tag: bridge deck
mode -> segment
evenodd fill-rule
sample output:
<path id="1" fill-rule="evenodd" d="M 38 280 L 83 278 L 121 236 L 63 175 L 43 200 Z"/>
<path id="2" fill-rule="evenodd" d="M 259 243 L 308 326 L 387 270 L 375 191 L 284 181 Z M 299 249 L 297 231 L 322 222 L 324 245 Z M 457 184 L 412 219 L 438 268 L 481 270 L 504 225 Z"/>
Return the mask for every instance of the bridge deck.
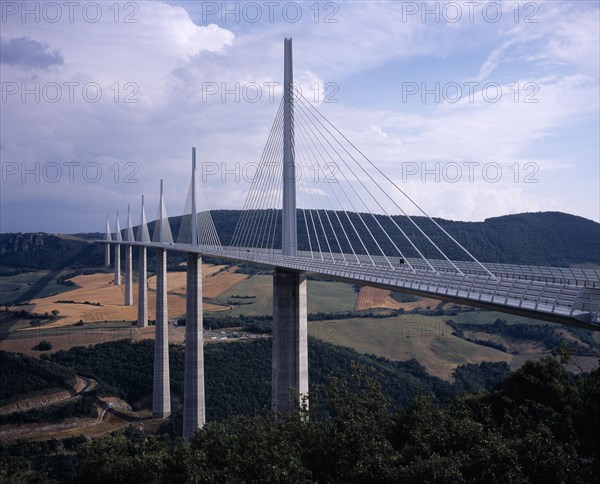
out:
<path id="1" fill-rule="evenodd" d="M 431 270 L 423 260 L 409 259 L 403 264 L 381 257 L 356 256 L 345 254 L 334 254 L 329 259 L 313 258 L 309 252 L 299 252 L 296 257 L 284 256 L 275 252 L 252 248 L 193 246 L 185 244 L 169 244 L 126 242 L 127 244 L 160 247 L 182 252 L 196 252 L 205 255 L 245 263 L 251 263 L 269 267 L 276 267 L 333 277 L 337 279 L 426 296 L 431 296 L 446 300 L 594 330 L 600 330 L 600 275 L 596 270 L 495 264 L 484 265 L 495 275 L 491 277 L 482 267 L 473 262 L 433 260 L 429 261 L 436 271 Z M 458 273 L 451 263 L 456 265 L 463 273 Z"/>
<path id="2" fill-rule="evenodd" d="M 593 269 L 566 268 L 494 263 L 484 263 L 485 267 L 493 274 L 498 277 L 514 279 L 530 280 L 600 288 L 600 271 Z M 382 256 L 375 256 L 357 255 L 359 256 L 335 253 L 331 255 L 323 254 L 323 258 L 319 257 L 318 260 L 333 262 L 356 262 L 357 257 L 363 264 L 367 264 L 388 267 L 398 265 L 398 257 L 386 259 Z M 436 259 L 428 259 L 429 263 L 439 272 L 450 272 L 455 273 L 457 268 L 465 274 L 489 275 L 479 264 L 469 261 L 451 261 Z M 421 259 L 408 257 L 405 263 L 416 269 L 431 271 L 430 267 Z M 308 259 L 315 260 L 310 252 L 300 251 L 299 256 Z"/>

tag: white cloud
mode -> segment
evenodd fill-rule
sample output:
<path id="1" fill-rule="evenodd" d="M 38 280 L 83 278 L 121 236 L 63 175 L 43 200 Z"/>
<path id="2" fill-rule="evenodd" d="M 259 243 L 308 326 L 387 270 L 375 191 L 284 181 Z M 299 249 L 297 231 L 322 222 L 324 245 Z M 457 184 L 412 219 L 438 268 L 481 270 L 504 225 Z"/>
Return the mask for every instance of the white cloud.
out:
<path id="1" fill-rule="evenodd" d="M 345 135 L 387 173 L 398 178 L 400 162 L 497 162 L 506 168 L 516 161 L 538 163 L 545 179 L 539 186 L 514 186 L 413 184 L 414 196 L 434 215 L 473 220 L 515 211 L 561 209 L 600 219 L 574 192 L 597 192 L 589 165 L 560 152 L 536 155 L 537 148 L 559 137 L 580 118 L 597 119 L 598 93 L 598 9 L 594 6 L 577 10 L 559 2 L 545 3 L 537 24 L 514 25 L 508 17 L 503 24 L 402 22 L 402 7 L 396 2 L 342 3 L 337 24 L 306 22 L 297 25 L 279 22 L 258 28 L 228 29 L 226 25 L 196 25 L 184 8 L 155 2 L 142 2 L 136 24 L 114 23 L 108 15 L 96 24 L 81 22 L 52 24 L 9 22 L 3 24 L 3 38 L 28 37 L 61 52 L 65 64 L 45 71 L 28 71 L 17 66 L 2 66 L 2 80 L 18 83 L 95 82 L 102 86 L 103 97 L 97 104 L 84 101 L 79 90 L 71 104 L 65 91 L 60 102 L 21 102 L 17 95 L 2 104 L 2 161 L 13 163 L 96 163 L 104 169 L 102 179 L 93 185 L 79 178 L 74 182 L 23 184 L 16 177 L 2 185 L 2 230 L 89 230 L 102 227 L 106 211 L 138 203 L 141 193 L 148 194 L 147 214 L 153 217 L 159 178 L 165 178 L 168 213 L 175 214 L 183 208 L 192 144 L 198 147 L 199 161 L 213 162 L 225 167 L 258 161 L 277 111 L 281 89 L 283 37 L 294 37 L 295 78 L 311 102 L 318 96 L 320 108 Z M 384 111 L 365 108 L 361 102 L 344 94 L 350 84 L 355 92 L 372 90 L 360 77 L 375 72 L 391 85 L 400 81 L 394 74 L 410 75 L 410 66 L 444 69 L 443 58 L 462 67 L 477 47 L 482 62 L 472 71 L 457 69 L 465 79 L 502 79 L 503 99 L 496 104 L 477 99 L 409 110 L 390 102 Z M 216 177 L 203 189 L 213 208 L 241 208 L 249 184 L 232 182 L 231 174 L 224 184 Z M 514 103 L 511 82 L 536 82 L 538 104 L 520 102 Z M 339 103 L 322 103 L 326 80 L 340 86 Z M 581 185 L 557 189 L 566 172 L 579 171 Z M 136 184 L 123 184 L 126 163 L 137 163 Z M 250 83 L 263 91 L 259 102 L 244 100 L 244 90 Z M 235 102 L 235 91 L 221 99 L 223 88 L 238 90 L 239 102 Z M 268 83 L 277 82 L 274 99 L 269 100 Z M 593 140 L 580 140 L 580 144 L 593 152 Z M 219 91 L 209 96 L 205 90 L 216 85 Z M 122 102 L 128 93 L 139 103 Z M 114 102 L 116 82 L 119 86 L 119 102 Z M 119 172 L 119 181 L 114 183 L 115 166 Z M 514 66 L 524 62 L 523 72 Z"/>

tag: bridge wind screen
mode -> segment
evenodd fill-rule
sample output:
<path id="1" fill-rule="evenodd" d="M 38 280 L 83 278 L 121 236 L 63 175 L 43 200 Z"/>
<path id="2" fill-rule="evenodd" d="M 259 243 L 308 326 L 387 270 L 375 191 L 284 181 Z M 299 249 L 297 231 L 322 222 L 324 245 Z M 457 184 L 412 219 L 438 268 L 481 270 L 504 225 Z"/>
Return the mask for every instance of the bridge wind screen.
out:
<path id="1" fill-rule="evenodd" d="M 296 89 L 294 99 L 294 116 L 293 137 L 296 173 L 297 221 L 299 256 L 321 261 L 340 262 L 373 266 L 400 267 L 414 271 L 422 270 L 437 272 L 438 268 L 432 260 L 444 261 L 445 270 L 463 274 L 456 260 L 469 261 L 477 265 L 483 273 L 494 277 L 475 257 L 437 222 L 432 218 L 391 178 L 386 175 L 354 145 Z M 237 248 L 276 257 L 281 254 L 281 213 L 283 177 L 282 161 L 283 141 L 283 108 L 281 103 L 261 157 L 258 169 L 230 244 Z"/>

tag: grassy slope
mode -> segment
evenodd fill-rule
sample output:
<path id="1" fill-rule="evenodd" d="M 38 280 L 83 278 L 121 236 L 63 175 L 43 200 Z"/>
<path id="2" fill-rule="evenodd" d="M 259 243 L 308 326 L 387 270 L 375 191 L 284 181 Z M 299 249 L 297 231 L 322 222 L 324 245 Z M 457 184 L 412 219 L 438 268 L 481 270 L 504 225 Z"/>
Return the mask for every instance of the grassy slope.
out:
<path id="1" fill-rule="evenodd" d="M 336 344 L 353 348 L 362 353 L 372 354 L 396 360 L 415 358 L 428 369 L 431 374 L 449 379 L 454 366 L 468 362 L 491 361 L 506 361 L 518 367 L 524 358 L 533 356 L 530 350 L 523 358 L 462 340 L 451 335 L 452 331 L 444 321 L 449 319 L 465 323 L 489 324 L 499 317 L 509 323 L 547 324 L 536 320 L 488 311 L 473 311 L 451 316 L 438 316 L 408 315 L 384 319 L 358 319 L 315 322 L 309 323 L 309 335 Z M 272 277 L 268 275 L 256 275 L 237 283 L 218 298 L 225 302 L 233 295 L 257 296 L 251 299 L 238 299 L 252 304 L 236 306 L 230 311 L 219 314 L 240 315 L 263 315 L 272 313 Z M 347 283 L 323 281 L 308 281 L 308 292 L 309 312 L 332 312 L 353 310 L 357 295 L 352 286 Z M 41 273 L 30 273 L 12 277 L 26 284 L 34 282 Z M 600 338 L 598 333 L 595 338 Z"/>
<path id="2" fill-rule="evenodd" d="M 452 335 L 452 329 L 439 317 L 416 315 L 404 315 L 396 317 L 380 319 L 360 318 L 344 320 L 309 322 L 309 335 L 334 344 L 353 348 L 361 353 L 372 354 L 394 360 L 407 360 L 414 357 L 433 375 L 446 379 L 450 378 L 453 370 L 457 365 L 485 361 L 502 361 L 511 362 L 512 356 L 500 351 L 465 341 Z"/>
<path id="3" fill-rule="evenodd" d="M 232 295 L 251 296 L 257 296 L 252 299 L 239 300 L 252 303 L 236 306 L 226 314 L 234 316 L 243 315 L 272 315 L 272 277 L 268 275 L 255 275 L 237 284 L 220 296 L 218 300 L 227 301 Z M 315 312 L 321 311 L 325 312 L 348 311 L 354 309 L 357 294 L 351 285 L 346 283 L 330 281 L 312 281 L 307 281 L 308 287 L 308 312 Z"/>

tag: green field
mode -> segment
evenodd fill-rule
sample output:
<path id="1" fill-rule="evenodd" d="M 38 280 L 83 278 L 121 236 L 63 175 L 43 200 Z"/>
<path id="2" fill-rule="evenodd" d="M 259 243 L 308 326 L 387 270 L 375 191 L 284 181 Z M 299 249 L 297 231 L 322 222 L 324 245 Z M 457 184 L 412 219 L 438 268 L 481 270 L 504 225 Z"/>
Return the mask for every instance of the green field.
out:
<path id="1" fill-rule="evenodd" d="M 406 360 L 414 357 L 433 375 L 448 379 L 456 366 L 465 363 L 474 363 L 482 361 L 505 361 L 510 363 L 512 356 L 501 351 L 468 342 L 452 335 L 452 330 L 441 317 L 417 315 L 402 315 L 395 317 L 377 319 L 369 318 L 358 318 L 343 320 L 309 322 L 309 335 L 331 343 L 356 349 L 358 352 L 380 356 L 394 360 Z"/>
<path id="2" fill-rule="evenodd" d="M 350 311 L 354 310 L 356 300 L 358 293 L 354 291 L 353 286 L 347 283 L 331 281 L 317 281 L 307 280 L 308 287 L 307 291 L 308 307 L 308 313 L 325 312 L 329 312 Z"/>
<path id="3" fill-rule="evenodd" d="M 232 316 L 247 315 L 272 315 L 272 275 L 255 275 L 234 286 L 218 298 L 219 301 L 224 302 L 231 300 L 233 295 L 246 296 L 256 296 L 249 299 L 238 299 L 238 301 L 249 304 L 234 306 L 232 310 L 227 313 Z M 357 294 L 349 283 L 330 281 L 317 281 L 309 280 L 307 289 L 308 307 L 309 313 L 320 312 L 327 312 L 350 311 L 354 309 Z"/>
<path id="4" fill-rule="evenodd" d="M 69 286 L 58 283 L 58 279 L 73 270 L 67 270 L 63 271 L 43 271 L 27 272 L 12 276 L 0 276 L 0 305 L 8 303 L 46 297 L 66 292 L 74 289 L 78 287 L 77 285 Z"/>
<path id="5" fill-rule="evenodd" d="M 269 275 L 254 275 L 249 278 L 238 283 L 218 298 L 220 301 L 225 302 L 230 299 L 233 295 L 248 296 L 256 296 L 251 299 L 239 300 L 245 303 L 252 303 L 238 306 L 234 306 L 232 310 L 226 313 L 232 316 L 247 315 L 268 315 L 272 314 L 272 277 Z"/>
<path id="6" fill-rule="evenodd" d="M 398 317 L 376 319 L 364 318 L 313 322 L 309 323 L 309 335 L 332 343 L 353 348 L 362 353 L 371 354 L 395 360 L 417 359 L 431 374 L 448 379 L 457 365 L 485 361 L 506 361 L 517 368 L 526 358 L 541 357 L 543 353 L 536 350 L 535 342 L 522 341 L 523 347 L 512 345 L 512 350 L 520 354 L 513 355 L 452 336 L 452 329 L 444 322 L 451 319 L 458 323 L 491 324 L 498 318 L 510 324 L 549 324 L 541 321 L 492 311 L 477 310 L 461 312 L 453 316 L 428 316 L 417 314 L 406 314 Z M 245 315 L 272 315 L 272 275 L 254 275 L 229 289 L 216 300 L 226 305 L 234 301 L 242 304 L 232 306 L 231 310 L 213 314 L 234 316 Z M 48 296 L 68 291 L 76 287 L 59 284 L 58 279 L 68 271 L 38 271 L 0 278 L 0 303 L 22 299 Z M 357 295 L 351 284 L 333 281 L 320 281 L 308 280 L 308 313 L 353 311 Z M 29 321 L 15 321 L 0 316 L 0 338 L 37 339 L 48 336 L 75 336 L 83 333 L 92 335 L 96 332 L 114 332 L 130 338 L 131 328 L 128 323 L 100 324 L 89 324 L 82 328 L 73 327 L 46 329 L 42 326 L 32 332 L 13 333 L 16 329 L 28 327 Z M 584 366 L 592 368 L 596 361 L 592 358 L 586 358 Z M 494 338 L 495 342 L 508 343 L 500 337 Z M 600 342 L 600 333 L 594 333 L 594 339 Z M 255 296 L 248 298 L 236 298 L 232 296 Z"/>

